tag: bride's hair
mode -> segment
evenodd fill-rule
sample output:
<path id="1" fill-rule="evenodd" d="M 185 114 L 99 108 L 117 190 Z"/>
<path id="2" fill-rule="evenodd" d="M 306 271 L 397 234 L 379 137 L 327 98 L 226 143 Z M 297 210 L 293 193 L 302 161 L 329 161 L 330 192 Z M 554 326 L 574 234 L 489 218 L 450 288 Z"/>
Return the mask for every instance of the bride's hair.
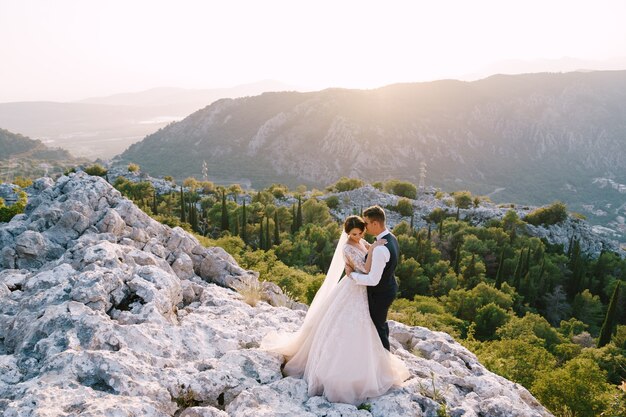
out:
<path id="1" fill-rule="evenodd" d="M 344 232 L 349 233 L 352 229 L 357 228 L 364 232 L 366 223 L 360 216 L 354 215 L 352 215 L 347 217 L 344 223 Z"/>

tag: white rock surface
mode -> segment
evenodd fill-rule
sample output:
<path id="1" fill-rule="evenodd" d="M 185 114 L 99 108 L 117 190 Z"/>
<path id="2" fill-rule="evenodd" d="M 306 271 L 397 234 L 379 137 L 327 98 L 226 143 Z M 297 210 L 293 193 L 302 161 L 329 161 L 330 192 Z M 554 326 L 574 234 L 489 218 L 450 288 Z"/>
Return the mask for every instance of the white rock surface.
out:
<path id="1" fill-rule="evenodd" d="M 432 398 L 436 390 L 444 396 L 450 416 L 537 417 L 551 415 L 522 387 L 489 372 L 477 361 L 476 357 L 445 334 L 391 322 L 393 350 L 405 361 L 412 375 L 405 385 L 369 402 L 369 411 L 344 404 L 331 404 L 322 397 L 308 397 L 305 381 L 281 376 L 282 357 L 259 350 L 259 342 L 269 330 L 296 330 L 306 312 L 260 303 L 254 308 L 244 303 L 241 296 L 227 287 L 241 278 L 256 279 L 256 275 L 241 269 L 225 252 L 215 248 L 204 248 L 181 228 L 173 230 L 152 220 L 101 179 L 80 174 L 59 179 L 56 184 L 39 181 L 40 192 L 32 197 L 25 214 L 0 225 L 0 242 L 3 248 L 0 273 L 0 414 L 6 417 L 99 416 L 198 417 L 247 416 L 386 416 L 436 416 L 439 405 Z M 25 241 L 37 245 L 37 253 L 33 252 Z"/>

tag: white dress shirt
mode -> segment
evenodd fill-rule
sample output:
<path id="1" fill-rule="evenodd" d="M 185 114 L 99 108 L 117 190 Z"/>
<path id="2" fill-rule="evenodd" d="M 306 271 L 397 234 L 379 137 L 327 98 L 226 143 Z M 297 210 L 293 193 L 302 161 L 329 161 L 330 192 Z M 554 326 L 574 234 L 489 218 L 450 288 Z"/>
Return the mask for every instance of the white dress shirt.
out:
<path id="1" fill-rule="evenodd" d="M 387 263 L 390 259 L 390 253 L 387 247 L 383 245 L 374 248 L 372 255 L 372 261 L 370 271 L 368 274 L 364 274 L 356 272 L 352 272 L 350 276 L 358 285 L 375 286 L 381 281 L 383 271 Z M 376 236 L 377 241 L 391 232 L 386 228 L 383 232 Z"/>

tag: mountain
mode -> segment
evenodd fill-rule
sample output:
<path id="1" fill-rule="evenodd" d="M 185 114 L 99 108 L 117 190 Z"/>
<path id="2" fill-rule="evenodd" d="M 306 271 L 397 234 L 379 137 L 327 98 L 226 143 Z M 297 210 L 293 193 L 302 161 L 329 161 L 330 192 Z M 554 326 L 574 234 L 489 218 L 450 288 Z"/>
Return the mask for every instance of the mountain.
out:
<path id="1" fill-rule="evenodd" d="M 100 416 L 189 417 L 300 416 L 389 417 L 438 415 L 442 402 L 451 416 L 495 416 L 546 417 L 551 416 L 524 387 L 489 372 L 470 352 L 446 333 L 390 322 L 391 349 L 406 363 L 411 375 L 404 385 L 368 402 L 369 412 L 351 405 L 330 403 L 321 396 L 309 396 L 304 380 L 291 377 L 284 378 L 281 371 L 282 357 L 259 349 L 259 341 L 270 331 L 295 331 L 302 322 L 304 312 L 260 302 L 252 308 L 231 287 L 245 281 L 258 284 L 258 274 L 244 270 L 220 248 L 206 248 L 180 228 L 171 229 L 150 218 L 102 179 L 81 173 L 62 177 L 55 182 L 48 178 L 36 180 L 26 213 L 0 226 L 0 412 L 5 416 Z"/>
<path id="2" fill-rule="evenodd" d="M 471 74 L 467 74 L 461 78 L 467 80 L 473 80 L 486 77 L 493 74 L 513 74 L 528 73 L 551 72 L 589 71 L 606 70 L 621 70 L 626 68 L 626 56 L 602 60 L 593 60 L 570 57 L 563 57 L 555 59 L 517 60 L 510 60 L 498 61 L 481 69 L 475 73 Z"/>
<path id="3" fill-rule="evenodd" d="M 138 92 L 117 94 L 105 97 L 98 97 L 82 100 L 78 103 L 83 103 L 147 107 L 154 107 L 158 106 L 180 112 L 182 108 L 185 115 L 197 110 L 221 98 L 230 98 L 256 95 L 268 91 L 277 91 L 294 90 L 294 88 L 282 82 L 271 80 L 267 80 L 241 85 L 229 88 L 201 89 L 188 89 L 168 87 L 162 87 Z"/>
<path id="4" fill-rule="evenodd" d="M 202 164 L 206 159 L 211 180 L 249 183 L 258 188 L 278 181 L 293 186 L 304 184 L 321 187 L 332 183 L 342 176 L 358 177 L 370 181 L 397 178 L 419 183 L 421 163 L 426 163 L 425 183 L 448 190 L 468 189 L 476 194 L 489 195 L 493 201 L 540 205 L 559 199 L 567 203 L 571 210 L 580 211 L 593 222 L 610 228 L 609 233 L 624 233 L 626 174 L 626 70 L 553 74 L 498 75 L 472 82 L 445 80 L 425 83 L 399 84 L 372 90 L 351 90 L 333 89 L 307 93 L 290 92 L 266 93 L 259 96 L 218 101 L 178 122 L 161 129 L 132 146 L 119 157 L 119 163 L 135 162 L 152 175 L 194 176 L 201 178 Z"/>
<path id="5" fill-rule="evenodd" d="M 10 181 L 17 175 L 35 177 L 45 174 L 61 173 L 67 168 L 75 166 L 86 161 L 75 158 L 65 150 L 57 148 L 51 148 L 45 145 L 40 140 L 34 140 L 20 134 L 16 134 L 0 128 L 0 180 Z"/>
<path id="6" fill-rule="evenodd" d="M 205 90 L 191 90 L 172 88 L 159 88 L 141 92 L 115 95 L 108 97 L 94 98 L 72 103 L 44 102 L 22 102 L 0 103 L 0 126 L 13 131 L 21 132 L 31 137 L 40 139 L 47 144 L 64 148 L 76 155 L 93 159 L 100 158 L 107 159 L 122 152 L 131 144 L 138 141 L 158 129 L 224 97 L 236 97 L 259 94 L 265 91 L 282 90 L 287 89 L 286 85 L 278 82 L 266 81 L 228 88 Z"/>

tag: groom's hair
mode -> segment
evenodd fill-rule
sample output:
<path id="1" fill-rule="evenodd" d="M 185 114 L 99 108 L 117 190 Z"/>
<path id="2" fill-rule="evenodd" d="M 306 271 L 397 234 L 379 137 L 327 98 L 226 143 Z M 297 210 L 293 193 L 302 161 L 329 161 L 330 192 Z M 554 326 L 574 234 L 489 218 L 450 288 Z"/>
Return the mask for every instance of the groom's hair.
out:
<path id="1" fill-rule="evenodd" d="M 383 208 L 378 205 L 375 205 L 368 208 L 363 211 L 363 217 L 365 217 L 371 220 L 377 221 L 382 224 L 386 223 L 385 222 L 385 213 Z"/>

